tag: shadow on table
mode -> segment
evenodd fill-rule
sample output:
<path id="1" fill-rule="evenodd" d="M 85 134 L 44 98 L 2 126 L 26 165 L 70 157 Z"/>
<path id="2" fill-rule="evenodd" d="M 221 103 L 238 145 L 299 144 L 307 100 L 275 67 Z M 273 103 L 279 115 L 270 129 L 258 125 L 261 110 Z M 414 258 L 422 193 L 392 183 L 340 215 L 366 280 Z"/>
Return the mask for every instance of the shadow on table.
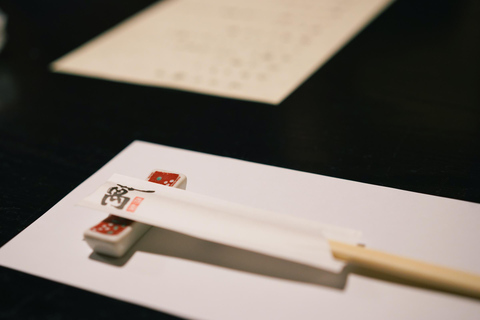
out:
<path id="1" fill-rule="evenodd" d="M 245 250 L 200 239 L 165 229 L 157 228 L 151 228 L 122 258 L 113 258 L 93 252 L 88 258 L 120 267 L 126 264 L 134 254 L 138 251 L 179 258 L 236 270 L 276 278 L 330 287 L 341 290 L 345 287 L 348 270 L 338 274 L 297 263 Z"/>
<path id="2" fill-rule="evenodd" d="M 245 250 L 200 239 L 165 229 L 157 228 L 151 228 L 122 258 L 114 258 L 98 254 L 93 252 L 88 258 L 120 267 L 126 264 L 137 251 L 145 252 L 203 263 L 269 277 L 328 287 L 340 290 L 344 289 L 349 274 L 355 274 L 362 277 L 408 286 L 454 294 L 476 299 L 478 298 L 459 293 L 446 291 L 442 289 L 407 280 L 367 269 L 358 266 L 347 264 L 340 274 L 334 273 L 305 265 Z"/>

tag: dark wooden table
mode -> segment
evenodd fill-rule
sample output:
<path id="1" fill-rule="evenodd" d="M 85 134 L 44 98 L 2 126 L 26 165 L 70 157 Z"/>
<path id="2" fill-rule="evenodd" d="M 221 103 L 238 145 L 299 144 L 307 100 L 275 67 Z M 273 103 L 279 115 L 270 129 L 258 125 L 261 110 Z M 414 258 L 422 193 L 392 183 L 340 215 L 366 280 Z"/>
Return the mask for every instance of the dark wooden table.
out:
<path id="1" fill-rule="evenodd" d="M 0 2 L 0 7 L 9 17 L 8 31 L 9 41 L 0 56 L 0 245 L 5 244 L 135 139 L 373 184 L 480 203 L 480 18 L 480 1 L 433 1 L 399 0 L 278 106 L 203 95 L 168 89 L 146 87 L 51 73 L 48 69 L 49 63 L 150 4 L 149 0 L 126 1 L 122 0 L 42 1 L 13 0 Z M 0 319 L 73 319 L 154 318 L 169 319 L 174 317 L 1 267 Z M 177 125 L 166 127 L 161 125 L 165 118 L 175 119 Z"/>

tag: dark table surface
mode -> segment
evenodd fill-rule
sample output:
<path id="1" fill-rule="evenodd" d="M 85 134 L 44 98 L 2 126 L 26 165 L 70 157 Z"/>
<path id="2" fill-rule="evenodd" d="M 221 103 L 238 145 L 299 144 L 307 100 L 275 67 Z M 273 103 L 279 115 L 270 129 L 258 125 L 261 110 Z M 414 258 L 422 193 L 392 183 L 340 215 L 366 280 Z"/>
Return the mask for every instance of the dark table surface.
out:
<path id="1" fill-rule="evenodd" d="M 480 203 L 480 18 L 480 1 L 431 1 L 399 0 L 371 24 L 278 106 L 203 95 L 168 89 L 147 87 L 52 73 L 48 69 L 49 63 L 153 2 L 148 0 L 126 1 L 122 0 L 42 1 L 13 0 L 0 2 L 0 8 L 8 14 L 8 42 L 0 56 L 0 245 L 4 244 L 20 232 L 135 139 L 208 153 L 389 187 Z M 174 317 L 8 269 L 0 268 L 0 319 L 67 319 L 156 318 L 169 319 Z M 178 124 L 168 127 L 159 124 L 166 118 L 174 118 Z"/>

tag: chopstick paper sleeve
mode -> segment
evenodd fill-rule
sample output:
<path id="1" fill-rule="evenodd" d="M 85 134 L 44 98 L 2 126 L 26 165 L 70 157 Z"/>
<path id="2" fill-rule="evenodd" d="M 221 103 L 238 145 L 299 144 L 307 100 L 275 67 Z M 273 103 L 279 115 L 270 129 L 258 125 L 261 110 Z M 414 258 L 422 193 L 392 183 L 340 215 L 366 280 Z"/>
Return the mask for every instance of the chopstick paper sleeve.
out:
<path id="1" fill-rule="evenodd" d="M 359 240 L 361 234 L 356 231 L 325 225 L 318 222 L 246 206 L 195 193 L 168 187 L 133 178 L 115 174 L 94 192 L 81 201 L 80 205 L 154 226 L 171 230 L 206 240 L 252 251 L 334 272 L 340 272 L 345 263 L 333 258 L 328 241 L 330 239 L 353 243 Z"/>

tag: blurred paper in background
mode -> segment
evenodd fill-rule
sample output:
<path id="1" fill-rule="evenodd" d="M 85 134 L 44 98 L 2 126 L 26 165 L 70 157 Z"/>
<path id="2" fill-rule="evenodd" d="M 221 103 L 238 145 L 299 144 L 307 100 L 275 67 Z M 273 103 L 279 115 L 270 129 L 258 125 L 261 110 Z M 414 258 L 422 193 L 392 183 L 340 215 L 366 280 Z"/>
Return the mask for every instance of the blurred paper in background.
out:
<path id="1" fill-rule="evenodd" d="M 234 98 L 277 104 L 282 101 L 385 8 L 392 0 L 298 0 L 294 1 L 280 0 L 249 0 L 245 1 L 227 0 L 169 0 L 155 4 L 71 53 L 54 62 L 52 66 L 54 71 L 132 83 L 166 87 Z"/>

